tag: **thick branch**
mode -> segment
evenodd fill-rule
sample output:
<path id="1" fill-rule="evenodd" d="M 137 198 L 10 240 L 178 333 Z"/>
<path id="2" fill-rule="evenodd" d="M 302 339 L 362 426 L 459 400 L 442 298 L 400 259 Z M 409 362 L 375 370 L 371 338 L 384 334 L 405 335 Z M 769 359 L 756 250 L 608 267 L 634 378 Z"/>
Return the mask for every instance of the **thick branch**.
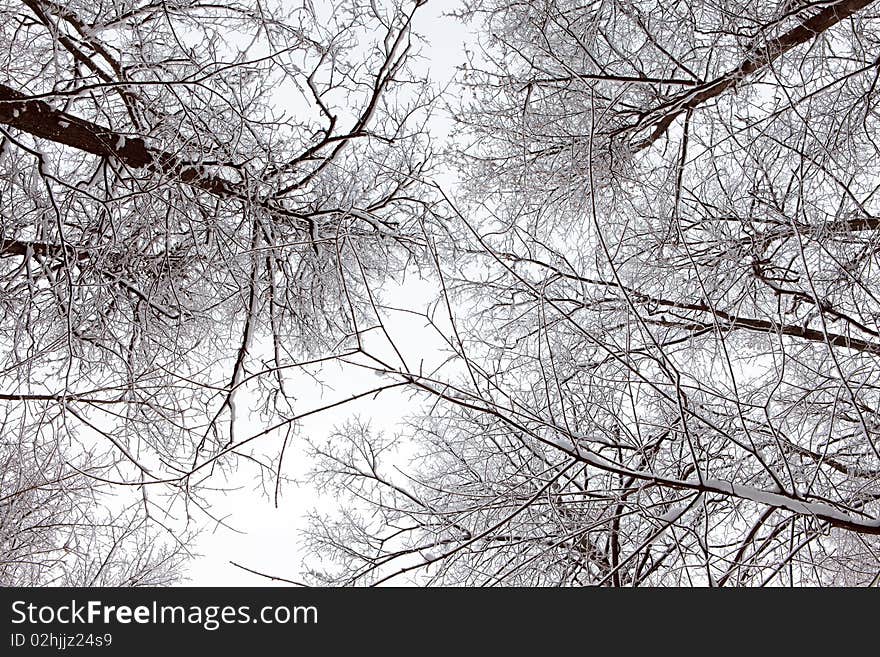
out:
<path id="1" fill-rule="evenodd" d="M 548 440 L 543 441 L 562 450 L 579 461 L 609 472 L 626 475 L 638 480 L 650 482 L 665 487 L 698 491 L 746 500 L 768 507 L 786 510 L 802 516 L 810 516 L 839 528 L 865 534 L 880 535 L 880 518 L 856 518 L 826 503 L 806 501 L 782 492 L 769 491 L 728 481 L 707 479 L 691 480 L 682 480 L 630 469 L 587 451 L 564 439 Z"/>
<path id="2" fill-rule="evenodd" d="M 591 278 L 565 272 L 550 264 L 539 260 L 518 257 L 511 254 L 500 254 L 505 258 L 534 263 L 549 269 L 559 276 L 589 284 L 613 288 L 622 288 L 637 301 L 644 304 L 689 311 L 713 314 L 723 329 L 744 329 L 769 334 L 779 334 L 832 345 L 874 354 L 880 354 L 880 343 L 838 333 L 828 332 L 797 325 L 735 315 L 713 307 L 703 302 L 693 303 L 670 300 L 646 294 L 630 287 L 620 286 L 617 282 Z M 680 319 L 671 321 L 663 319 L 645 318 L 651 323 L 693 331 L 701 331 L 710 330 L 716 325 L 712 322 Z M 856 324 L 851 318 L 829 307 L 821 307 L 821 311 Z"/>
<path id="3" fill-rule="evenodd" d="M 143 138 L 127 136 L 108 127 L 86 120 L 56 109 L 44 101 L 32 98 L 4 84 L 0 84 L 0 123 L 20 130 L 40 139 L 44 139 L 102 157 L 115 159 L 134 169 L 146 168 L 177 182 L 189 185 L 221 197 L 238 199 L 258 206 L 273 214 L 307 220 L 306 216 L 287 209 L 279 203 L 257 199 L 242 186 L 207 171 L 204 167 L 189 165 L 173 154 L 148 146 Z"/>
<path id="4" fill-rule="evenodd" d="M 779 37 L 769 39 L 754 50 L 739 66 L 725 74 L 694 89 L 677 95 L 650 112 L 634 126 L 625 130 L 641 131 L 651 126 L 655 126 L 649 136 L 635 145 L 635 150 L 640 150 L 649 146 L 660 137 L 680 114 L 693 109 L 720 95 L 745 78 L 764 68 L 789 51 L 809 41 L 872 3 L 875 0 L 841 0 L 828 6 Z"/>
<path id="5" fill-rule="evenodd" d="M 810 341 L 825 343 L 858 351 L 880 354 L 880 343 L 865 340 L 841 334 L 821 331 L 794 324 L 784 324 L 755 318 L 741 317 L 702 305 L 678 304 L 656 300 L 658 304 L 666 305 L 713 313 L 720 321 L 720 329 L 743 329 L 768 334 L 780 334 L 799 338 Z M 651 323 L 693 331 L 701 331 L 712 328 L 713 324 L 699 321 L 675 321 L 660 319 L 646 319 Z"/>

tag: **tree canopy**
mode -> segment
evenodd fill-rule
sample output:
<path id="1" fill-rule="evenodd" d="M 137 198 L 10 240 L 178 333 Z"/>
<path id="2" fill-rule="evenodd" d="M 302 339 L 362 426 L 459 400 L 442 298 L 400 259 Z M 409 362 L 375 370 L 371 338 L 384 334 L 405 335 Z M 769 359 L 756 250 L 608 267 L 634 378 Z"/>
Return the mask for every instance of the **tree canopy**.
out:
<path id="1" fill-rule="evenodd" d="M 426 2 L 236 3 L 20 0 L 1 3 L 0 160 L 0 397 L 5 468 L 0 483 L 0 572 L 4 581 L 140 584 L 173 582 L 200 519 L 216 515 L 199 491 L 244 464 L 277 483 L 285 451 L 301 418 L 322 410 L 298 405 L 287 374 L 333 361 L 380 375 L 360 399 L 394 388 L 412 393 L 409 420 L 397 434 L 357 419 L 310 443 L 313 482 L 333 495 L 339 509 L 311 517 L 312 581 L 334 584 L 557 585 L 869 585 L 880 577 L 880 304 L 877 298 L 880 20 L 871 1 L 466 0 L 452 8 L 476 38 L 450 86 L 437 90 L 419 59 L 413 22 Z M 447 347 L 442 366 L 428 370 L 418 349 L 388 329 L 401 312 L 417 317 Z M 381 298 L 389 281 L 415 271 L 439 291 L 430 307 L 391 308 Z M 278 455 L 267 460 L 247 449 L 264 436 L 284 436 Z M 450 137 L 436 150 L 437 111 L 454 121 Z M 242 433 L 242 417 L 259 414 L 263 429 Z M 126 540 L 152 546 L 137 559 Z"/>

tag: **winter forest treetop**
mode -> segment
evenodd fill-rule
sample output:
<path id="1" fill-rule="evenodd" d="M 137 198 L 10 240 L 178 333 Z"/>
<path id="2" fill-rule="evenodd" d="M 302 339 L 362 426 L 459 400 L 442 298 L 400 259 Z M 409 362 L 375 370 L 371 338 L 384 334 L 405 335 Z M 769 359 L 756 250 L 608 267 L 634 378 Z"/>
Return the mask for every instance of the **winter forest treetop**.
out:
<path id="1" fill-rule="evenodd" d="M 312 553 L 300 570 L 310 583 L 353 585 L 412 582 L 422 585 L 868 585 L 880 582 L 880 240 L 880 115 L 880 16 L 872 0 L 794 1 L 660 0 L 475 0 L 441 3 L 473 36 L 449 85 L 434 78 L 425 46 L 444 36 L 419 19 L 439 0 L 167 1 L 1 0 L 0 33 L 0 585 L 164 585 L 181 580 L 197 533 L 225 517 L 214 493 L 245 472 L 276 501 L 291 482 L 290 458 L 309 463 L 309 484 L 335 502 L 313 513 L 303 542 Z M 405 421 L 387 431 L 363 414 L 320 437 L 300 432 L 305 419 L 390 395 L 404 403 Z M 390 291 L 412 279 L 428 283 L 433 297 L 398 308 Z M 321 396 L 327 377 L 354 381 L 354 372 L 371 376 L 344 397 Z M 400 317 L 414 318 L 433 343 L 401 339 Z"/>

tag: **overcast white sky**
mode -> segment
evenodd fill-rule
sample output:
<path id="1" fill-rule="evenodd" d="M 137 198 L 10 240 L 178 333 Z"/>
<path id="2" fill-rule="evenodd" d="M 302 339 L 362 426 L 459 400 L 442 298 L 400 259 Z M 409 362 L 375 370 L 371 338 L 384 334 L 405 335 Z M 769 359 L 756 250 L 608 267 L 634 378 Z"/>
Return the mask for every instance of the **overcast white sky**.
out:
<path id="1" fill-rule="evenodd" d="M 305 525 L 304 515 L 319 502 L 314 490 L 305 485 L 288 484 L 284 487 L 277 509 L 271 496 L 255 488 L 253 470 L 240 475 L 241 481 L 230 480 L 230 489 L 214 499 L 216 511 L 225 513 L 222 519 L 236 531 L 221 526 L 205 532 L 196 545 L 199 555 L 190 562 L 187 585 L 204 586 L 261 586 L 274 584 L 271 580 L 251 574 L 229 563 L 233 561 L 251 569 L 287 579 L 298 580 L 303 570 L 302 532 Z M 357 415 L 378 429 L 393 432 L 409 406 L 402 393 L 388 392 L 375 399 L 367 399 L 309 418 L 299 425 L 298 435 L 285 456 L 285 473 L 292 478 L 304 475 L 308 465 L 301 451 L 304 436 L 319 439 L 347 419 Z M 414 29 L 430 41 L 421 50 L 433 83 L 445 86 L 464 59 L 464 43 L 471 39 L 467 26 L 443 14 L 459 4 L 456 0 L 430 0 L 417 16 Z M 325 387 L 321 388 L 305 377 L 296 401 L 303 410 L 344 398 L 376 384 L 374 375 L 363 372 L 332 370 L 321 372 Z M 389 329 L 405 357 L 438 359 L 437 338 L 410 316 L 390 317 Z M 434 286 L 413 278 L 387 291 L 391 305 L 423 311 L 437 290 Z M 451 123 L 441 112 L 435 118 L 431 133 L 439 140 L 446 136 Z M 278 448 L 281 437 L 267 436 L 264 447 L 269 454 Z M 259 431 L 263 425 L 252 419 L 238 429 L 242 433 Z M 437 182 L 445 187 L 453 184 L 452 177 L 444 176 Z"/>

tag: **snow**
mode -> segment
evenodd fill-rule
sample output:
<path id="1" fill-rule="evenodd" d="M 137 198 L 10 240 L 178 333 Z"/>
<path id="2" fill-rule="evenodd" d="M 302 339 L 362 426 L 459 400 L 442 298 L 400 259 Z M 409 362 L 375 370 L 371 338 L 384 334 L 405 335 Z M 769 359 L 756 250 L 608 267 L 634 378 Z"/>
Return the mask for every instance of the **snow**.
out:
<path id="1" fill-rule="evenodd" d="M 566 438 L 557 436 L 546 439 L 546 442 L 550 443 L 553 446 L 570 453 L 579 453 L 580 451 L 575 444 Z"/>
<path id="2" fill-rule="evenodd" d="M 687 505 L 679 507 L 675 507 L 671 509 L 657 518 L 662 524 L 671 524 L 677 521 L 686 511 L 688 507 Z"/>
<path id="3" fill-rule="evenodd" d="M 703 481 L 703 486 L 707 489 L 728 494 L 769 506 L 786 509 L 802 515 L 809 515 L 840 522 L 857 524 L 867 527 L 880 527 L 880 519 L 868 520 L 854 518 L 830 505 L 823 503 L 798 500 L 782 494 L 722 480 L 708 479 Z"/>
<path id="4" fill-rule="evenodd" d="M 576 457 L 581 461 L 601 469 L 619 473 L 643 480 L 659 482 L 672 487 L 728 495 L 760 504 L 791 511 L 801 515 L 812 516 L 838 524 L 842 523 L 873 530 L 880 529 L 880 519 L 868 519 L 851 516 L 828 504 L 797 499 L 779 492 L 771 491 L 719 479 L 683 480 L 660 476 L 652 473 L 629 469 L 576 445 L 566 438 L 552 437 L 544 441 Z"/>
<path id="5" fill-rule="evenodd" d="M 572 432 L 570 435 L 579 442 L 588 442 L 597 443 L 611 447 L 618 447 L 619 444 L 600 435 L 594 435 L 590 436 L 583 434 Z"/>

